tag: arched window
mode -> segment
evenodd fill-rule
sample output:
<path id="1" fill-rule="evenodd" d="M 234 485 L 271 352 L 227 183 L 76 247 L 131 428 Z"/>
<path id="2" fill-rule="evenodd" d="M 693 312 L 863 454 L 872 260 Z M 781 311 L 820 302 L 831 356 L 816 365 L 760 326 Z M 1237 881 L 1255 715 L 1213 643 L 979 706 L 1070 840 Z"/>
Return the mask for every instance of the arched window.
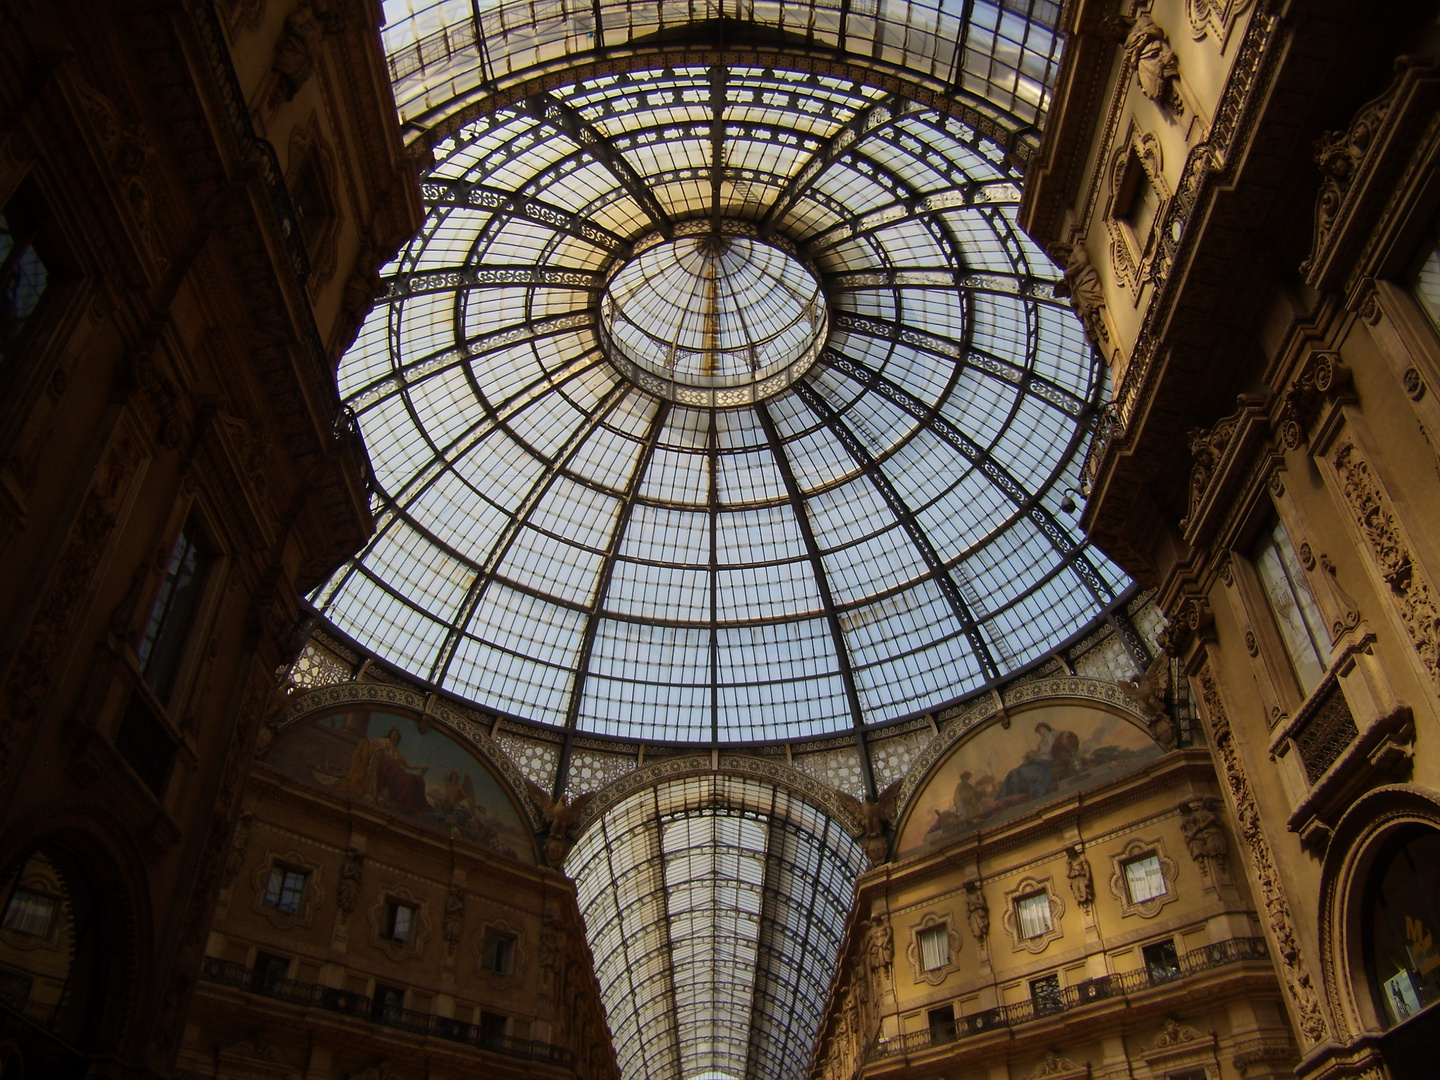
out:
<path id="1" fill-rule="evenodd" d="M 1440 831 L 1413 825 L 1396 835 L 1376 860 L 1365 902 L 1365 953 L 1377 1010 L 1391 1028 L 1440 1000 Z"/>

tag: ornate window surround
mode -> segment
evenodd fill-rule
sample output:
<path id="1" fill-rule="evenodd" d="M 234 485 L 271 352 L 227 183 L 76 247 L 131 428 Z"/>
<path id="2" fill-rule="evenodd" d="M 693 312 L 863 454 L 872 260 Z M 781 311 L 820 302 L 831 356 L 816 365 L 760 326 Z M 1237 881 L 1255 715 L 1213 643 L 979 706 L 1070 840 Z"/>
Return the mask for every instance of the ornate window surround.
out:
<path id="1" fill-rule="evenodd" d="M 918 923 L 912 925 L 909 942 L 906 948 L 906 956 L 910 963 L 915 983 L 939 986 L 959 965 L 959 956 L 962 945 L 962 938 L 951 917 L 935 912 L 926 912 Z M 923 970 L 919 940 L 920 933 L 941 926 L 946 928 L 949 945 L 949 961 L 946 965 L 930 970 Z"/>
<path id="2" fill-rule="evenodd" d="M 1163 838 L 1158 837 L 1153 839 L 1133 839 L 1118 851 L 1111 854 L 1113 871 L 1109 881 L 1109 892 L 1119 902 L 1122 917 L 1137 916 L 1147 919 L 1157 916 L 1164 906 L 1179 899 L 1175 884 L 1178 871 L 1176 862 L 1168 856 Z M 1137 903 L 1132 901 L 1125 878 L 1125 864 L 1148 855 L 1158 856 L 1166 892 L 1148 900 Z"/>
<path id="3" fill-rule="evenodd" d="M 522 982 L 527 969 L 528 951 L 525 946 L 525 936 L 522 929 L 503 918 L 485 920 L 472 935 L 472 952 L 474 957 L 476 973 L 496 988 L 513 988 Z M 484 964 L 485 937 L 492 932 L 513 939 L 510 970 L 502 974 L 486 968 Z"/>
<path id="4" fill-rule="evenodd" d="M 1005 893 L 1005 909 L 1001 919 L 1002 925 L 1012 942 L 1012 951 L 1025 951 L 1035 954 L 1043 952 L 1050 942 L 1064 935 L 1061 923 L 1065 908 L 1063 900 L 1056 894 L 1052 877 L 1039 878 L 1027 876 L 1020 879 L 1014 887 Z M 1021 937 L 1015 908 L 1018 901 L 1043 892 L 1049 901 L 1052 928 L 1042 934 L 1029 938 Z"/>
<path id="5" fill-rule="evenodd" d="M 297 926 L 310 927 L 313 923 L 315 910 L 323 898 L 323 891 L 320 884 L 321 866 L 307 859 L 296 850 L 280 851 L 268 848 L 252 874 L 254 898 L 252 909 L 263 916 L 278 929 L 287 930 Z M 265 904 L 270 875 L 276 864 L 305 872 L 307 876 L 298 911 L 288 913 Z"/>
<path id="6" fill-rule="evenodd" d="M 418 959 L 422 956 L 424 947 L 432 932 L 432 926 L 428 914 L 428 900 L 402 885 L 393 882 L 381 885 L 377 892 L 376 900 L 367 910 L 367 916 L 371 926 L 371 944 L 385 952 L 388 958 L 397 962 L 409 959 Z M 411 906 L 416 910 L 411 939 L 406 943 L 397 942 L 386 937 L 384 933 L 386 908 L 389 903 L 399 903 Z"/>
<path id="7" fill-rule="evenodd" d="M 1111 154 L 1107 200 L 1102 217 L 1110 239 L 1110 255 L 1117 281 L 1129 288 L 1134 301 L 1138 302 L 1140 292 L 1148 277 L 1148 268 L 1154 254 L 1160 247 L 1159 232 L 1166 218 L 1172 194 L 1163 174 L 1163 159 L 1159 140 L 1153 132 L 1141 132 L 1133 118 L 1124 138 Z M 1137 235 L 1126 219 L 1130 208 L 1126 203 L 1141 175 L 1152 187 L 1156 201 L 1156 213 L 1147 237 Z"/>

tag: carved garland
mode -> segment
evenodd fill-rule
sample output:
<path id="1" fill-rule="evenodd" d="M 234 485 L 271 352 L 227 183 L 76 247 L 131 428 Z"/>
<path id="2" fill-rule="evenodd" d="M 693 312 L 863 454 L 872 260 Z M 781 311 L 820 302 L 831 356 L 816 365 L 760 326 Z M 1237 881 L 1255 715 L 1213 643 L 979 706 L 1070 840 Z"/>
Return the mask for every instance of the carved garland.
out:
<path id="1" fill-rule="evenodd" d="M 1391 505 L 1355 444 L 1347 441 L 1335 451 L 1332 463 L 1342 483 L 1344 498 L 1364 539 L 1370 548 L 1408 634 L 1432 680 L 1440 686 L 1440 611 L 1436 605 L 1434 591 L 1417 566 Z"/>
<path id="2" fill-rule="evenodd" d="M 1281 961 L 1281 974 L 1294 1007 L 1301 1031 L 1310 1044 L 1318 1043 L 1328 1036 L 1328 1026 L 1294 931 L 1294 923 L 1282 888 L 1270 845 L 1261 825 L 1259 812 L 1213 672 L 1207 659 L 1196 676 L 1200 686 L 1204 717 L 1232 799 L 1238 835 L 1246 846 L 1264 907 L 1265 917 Z"/>

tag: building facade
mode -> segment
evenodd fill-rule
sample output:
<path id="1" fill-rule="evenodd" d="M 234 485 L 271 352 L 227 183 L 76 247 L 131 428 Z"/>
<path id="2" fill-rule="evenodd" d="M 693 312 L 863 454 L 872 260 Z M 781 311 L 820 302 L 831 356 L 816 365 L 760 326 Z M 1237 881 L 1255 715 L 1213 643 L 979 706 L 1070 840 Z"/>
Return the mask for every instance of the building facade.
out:
<path id="1" fill-rule="evenodd" d="M 220 885 L 227 844 L 261 721 L 277 700 L 275 671 L 293 655 L 300 596 L 371 532 L 366 454 L 339 406 L 332 370 L 373 296 L 373 271 L 419 222 L 415 166 L 403 155 L 376 33 L 379 5 L 19 3 L 0 10 L 0 256 L 4 285 L 0 332 L 0 597 L 0 854 L 11 890 L 0 948 L 7 1043 L 35 1075 L 170 1075 Z"/>
<path id="2" fill-rule="evenodd" d="M 1434 1070 L 1421 1055 L 1436 1042 L 1435 930 L 1436 783 L 1435 450 L 1432 384 L 1440 351 L 1435 308 L 1436 13 L 1430 4 L 1368 7 L 1158 3 L 1125 9 L 1102 3 L 1071 4 L 1059 109 L 1027 183 L 1024 223 L 1068 262 L 1072 299 L 1110 363 L 1115 395 L 1087 464 L 1086 526 L 1139 580 L 1153 584 L 1172 622 L 1166 643 L 1194 687 L 1295 1032 L 1305 1076 L 1425 1076 Z"/>
<path id="3" fill-rule="evenodd" d="M 1209 752 L 1201 747 L 1160 746 L 1115 688 L 1071 679 L 1069 687 L 1038 685 L 1052 691 L 951 733 L 901 788 L 894 860 L 863 875 L 811 1074 L 818 1080 L 858 1077 L 1133 1077 L 1208 1080 L 1288 1077 L 1298 1057 L 1250 886 L 1232 861 L 1233 839 Z"/>

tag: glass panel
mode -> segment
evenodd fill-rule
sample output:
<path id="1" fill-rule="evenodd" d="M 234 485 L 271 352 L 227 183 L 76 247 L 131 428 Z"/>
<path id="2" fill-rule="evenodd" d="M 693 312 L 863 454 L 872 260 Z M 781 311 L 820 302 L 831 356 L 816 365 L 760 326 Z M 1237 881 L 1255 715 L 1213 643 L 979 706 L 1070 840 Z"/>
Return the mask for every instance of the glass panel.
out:
<path id="1" fill-rule="evenodd" d="M 1058 974 L 1052 974 L 1030 981 L 1030 989 L 1032 1002 L 1037 1016 L 1064 1011 L 1065 1005 Z"/>
<path id="2" fill-rule="evenodd" d="M 159 699 L 165 702 L 173 687 L 198 602 L 207 559 L 197 543 L 195 525 L 187 524 L 176 541 L 137 652 L 146 682 Z"/>
<path id="3" fill-rule="evenodd" d="M 1440 215 L 1430 223 L 1415 262 L 1415 267 L 1410 276 L 1410 284 L 1413 293 L 1436 327 L 1440 330 Z"/>
<path id="4" fill-rule="evenodd" d="M 270 873 L 264 904 L 285 913 L 294 913 L 299 911 L 308 876 L 307 872 L 276 865 Z"/>
<path id="5" fill-rule="evenodd" d="M 1049 932 L 1053 927 L 1048 893 L 1043 892 L 1016 899 L 1015 904 L 1016 917 L 1021 938 L 1027 939 L 1037 937 Z"/>
<path id="6" fill-rule="evenodd" d="M 49 283 L 51 273 L 38 246 L 42 238 L 42 218 L 38 193 L 31 184 L 24 184 L 6 205 L 0 216 L 0 367 L 4 366 L 14 355 L 27 319 L 34 313 Z"/>
<path id="7" fill-rule="evenodd" d="M 1372 985 L 1387 1026 L 1394 1026 L 1440 1000 L 1440 871 L 1440 832 L 1415 826 L 1401 833 L 1375 863 L 1367 904 L 1367 962 L 1371 972 Z"/>
<path id="8" fill-rule="evenodd" d="M 1255 547 L 1252 557 L 1269 605 L 1302 690 L 1308 693 L 1322 677 L 1328 665 L 1328 636 L 1303 568 L 1282 523 L 1273 517 Z"/>
<path id="9" fill-rule="evenodd" d="M 1158 856 L 1153 854 L 1125 862 L 1123 868 L 1128 891 L 1132 904 L 1139 904 L 1165 895 L 1167 890 Z"/>
<path id="10" fill-rule="evenodd" d="M 42 938 L 48 936 L 58 901 L 53 897 L 17 887 L 13 890 L 3 921 L 4 928 L 23 934 Z"/>
<path id="11" fill-rule="evenodd" d="M 987 130 L 918 106 L 898 117 L 882 92 L 849 79 L 769 68 L 695 66 L 553 81 L 540 109 L 483 111 L 436 142 L 425 228 L 385 272 L 387 290 L 339 368 L 341 391 L 360 419 L 380 488 L 377 538 L 311 598 L 340 629 L 403 670 L 497 711 L 617 738 L 707 743 L 794 739 L 922 714 L 1013 672 L 1089 626 L 1128 584 L 1057 508 L 1074 477 L 1102 380 L 1097 359 L 1056 287 L 1058 270 L 1015 226 L 1022 176 Z M 1003 84 L 1006 101 L 1042 99 L 1056 6 L 973 4 L 904 15 L 875 9 L 897 35 L 866 41 L 902 64 L 919 17 L 940 65 L 968 90 Z M 486 34 L 501 54 L 550 25 L 557 59 L 577 23 L 495 7 L 397 2 L 385 33 L 402 100 Z M 620 45 L 637 7 L 615 5 L 602 45 Z M 579 4 L 565 19 L 593 22 L 593 8 Z"/>
<path id="12" fill-rule="evenodd" d="M 943 924 L 922 931 L 916 936 L 920 946 L 922 970 L 929 971 L 936 970 L 946 967 L 950 961 L 948 926 Z"/>

